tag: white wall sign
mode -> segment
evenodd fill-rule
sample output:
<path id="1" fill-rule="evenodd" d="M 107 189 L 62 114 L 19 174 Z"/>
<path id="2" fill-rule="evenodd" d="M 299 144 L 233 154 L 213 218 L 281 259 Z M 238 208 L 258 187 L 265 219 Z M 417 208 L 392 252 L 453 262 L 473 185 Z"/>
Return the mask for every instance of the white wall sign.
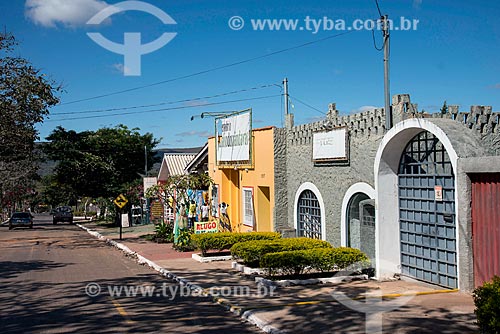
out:
<path id="1" fill-rule="evenodd" d="M 225 118 L 216 119 L 216 121 L 221 123 L 216 126 L 218 132 L 221 125 L 220 141 L 217 145 L 217 162 L 224 162 L 250 161 L 251 127 L 251 112 L 246 112 L 241 114 Z M 217 139 L 219 134 L 216 134 Z"/>
<path id="2" fill-rule="evenodd" d="M 341 127 L 325 132 L 318 132 L 313 134 L 313 161 L 342 160 L 348 160 L 347 151 L 347 127 Z"/>
<path id="3" fill-rule="evenodd" d="M 144 177 L 143 180 L 144 193 L 146 193 L 149 188 L 157 184 L 157 178 L 155 177 Z"/>

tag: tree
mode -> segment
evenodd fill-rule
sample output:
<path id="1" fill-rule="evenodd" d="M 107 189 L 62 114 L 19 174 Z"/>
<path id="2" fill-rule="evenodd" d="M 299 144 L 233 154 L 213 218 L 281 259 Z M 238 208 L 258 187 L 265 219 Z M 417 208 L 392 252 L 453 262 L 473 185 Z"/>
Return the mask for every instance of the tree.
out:
<path id="1" fill-rule="evenodd" d="M 440 111 L 442 115 L 444 115 L 448 113 L 448 108 L 446 100 L 445 100 L 442 107 L 441 107 Z"/>
<path id="2" fill-rule="evenodd" d="M 43 149 L 49 159 L 56 161 L 55 176 L 58 183 L 70 187 L 79 197 L 86 196 L 95 198 L 102 197 L 113 197 L 124 191 L 128 190 L 130 183 L 139 178 L 144 171 L 144 150 L 145 146 L 148 159 L 148 166 L 152 166 L 156 159 L 152 150 L 159 142 L 149 133 L 141 135 L 137 128 L 129 129 L 124 125 L 119 125 L 114 128 L 103 128 L 96 131 L 86 131 L 78 133 L 72 130 L 68 131 L 61 127 L 57 127 L 46 139 L 50 141 L 44 145 Z"/>
<path id="3" fill-rule="evenodd" d="M 33 181 L 38 168 L 38 159 L 35 153 L 34 144 L 39 138 L 35 125 L 42 122 L 49 112 L 49 108 L 59 103 L 59 98 L 55 95 L 62 90 L 37 69 L 32 66 L 27 60 L 17 56 L 11 56 L 17 44 L 13 35 L 6 33 L 0 33 L 0 110 L 1 114 L 0 121 L 0 200 L 2 207 L 16 202 L 25 197 L 29 190 L 33 188 Z"/>
<path id="4" fill-rule="evenodd" d="M 189 192 L 193 190 L 209 188 L 208 187 L 213 184 L 213 180 L 206 174 L 188 174 L 184 175 L 180 175 L 170 176 L 165 183 L 149 187 L 145 195 L 148 198 L 158 198 L 166 205 L 170 206 L 175 212 L 179 213 L 179 204 L 187 204 L 192 197 L 189 196 Z"/>

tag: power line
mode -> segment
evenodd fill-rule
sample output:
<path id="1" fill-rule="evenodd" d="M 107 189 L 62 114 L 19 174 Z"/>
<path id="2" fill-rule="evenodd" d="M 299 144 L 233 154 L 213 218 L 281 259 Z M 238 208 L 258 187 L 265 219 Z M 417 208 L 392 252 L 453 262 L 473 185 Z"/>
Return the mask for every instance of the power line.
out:
<path id="1" fill-rule="evenodd" d="M 125 93 L 169 83 L 180 80 L 185 79 L 220 70 L 251 62 L 254 61 L 272 56 L 304 47 L 335 38 L 357 31 L 355 30 L 350 30 L 313 41 L 294 46 L 251 58 L 216 67 L 209 69 L 185 75 L 161 81 L 150 84 L 104 94 L 82 99 L 72 101 L 59 104 L 61 105 L 67 105 L 112 96 Z"/>
<path id="2" fill-rule="evenodd" d="M 380 9 L 379 5 L 378 0 L 375 0 L 376 6 L 380 17 L 381 17 L 383 16 Z"/>
<path id="3" fill-rule="evenodd" d="M 146 108 L 179 103 L 183 103 L 194 102 L 202 100 L 206 100 L 219 97 L 237 94 L 239 93 L 252 91 L 267 88 L 276 86 L 281 87 L 276 84 L 266 84 L 268 85 L 263 85 L 244 89 L 221 93 L 209 96 L 199 97 L 193 98 L 174 101 L 169 101 L 153 104 L 145 105 L 141 105 L 122 107 L 103 109 L 88 110 L 72 111 L 51 113 L 51 115 L 57 116 L 62 115 L 70 115 L 84 113 L 98 113 L 115 111 Z"/>
<path id="4" fill-rule="evenodd" d="M 379 48 L 376 43 L 374 31 L 374 29 L 372 29 L 371 32 L 372 32 L 372 36 L 374 47 L 377 51 L 381 51 L 383 50 L 385 45 L 385 40 L 383 46 Z"/>
<path id="5" fill-rule="evenodd" d="M 216 105 L 226 104 L 240 102 L 248 101 L 266 99 L 281 96 L 281 94 L 277 94 L 275 95 L 271 95 L 259 97 L 242 99 L 225 101 L 219 102 L 208 103 L 192 106 L 182 106 L 167 108 L 156 109 L 130 112 L 120 113 L 101 115 L 89 116 L 75 117 L 65 118 L 58 120 L 48 120 L 44 122 L 59 122 L 72 120 L 76 120 L 87 119 L 108 117 L 115 116 L 121 116 L 125 115 L 156 112 L 163 111 L 184 109 L 204 107 Z"/>
<path id="6" fill-rule="evenodd" d="M 295 100 L 303 105 L 307 107 L 324 115 L 326 115 L 326 113 L 315 107 L 301 100 L 294 96 L 294 97 L 289 96 L 294 100 Z"/>

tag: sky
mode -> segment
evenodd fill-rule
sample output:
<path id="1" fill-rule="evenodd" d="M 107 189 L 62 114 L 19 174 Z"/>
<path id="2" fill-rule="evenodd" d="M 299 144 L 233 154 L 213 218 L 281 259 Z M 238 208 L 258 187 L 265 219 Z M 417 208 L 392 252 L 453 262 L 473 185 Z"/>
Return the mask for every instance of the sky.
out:
<path id="1" fill-rule="evenodd" d="M 288 77 L 291 107 L 297 125 L 323 119 L 330 103 L 335 103 L 341 115 L 384 106 L 383 67 L 383 52 L 376 50 L 384 44 L 380 30 L 371 31 L 371 24 L 380 17 L 375 0 L 323 1 L 276 0 L 272 1 L 230 0 L 150 0 L 128 3 L 132 9 L 103 15 L 97 24 L 87 24 L 99 12 L 120 8 L 116 0 L 5 0 L 0 2 L 1 23 L 20 43 L 15 55 L 26 58 L 63 89 L 60 105 L 51 109 L 49 118 L 37 126 L 42 141 L 58 126 L 78 132 L 123 124 L 144 133 L 153 133 L 162 148 L 202 146 L 214 132 L 214 118 L 190 118 L 205 112 L 218 113 L 252 108 L 254 128 L 272 125 L 282 127 L 284 117 L 282 80 Z M 500 112 L 500 1 L 480 1 L 379 0 L 380 11 L 394 21 L 390 36 L 390 95 L 408 93 L 421 110 L 437 112 L 444 103 L 458 105 L 461 111 L 469 111 L 471 105 L 489 105 Z M 100 46 L 87 33 L 98 33 L 102 38 L 123 45 L 126 33 L 140 33 L 140 44 L 153 43 L 166 33 L 171 40 L 150 53 L 137 56 L 138 45 L 127 44 L 130 58 Z M 266 19 L 281 20 L 281 29 L 256 26 Z M 139 60 L 133 64 L 131 53 L 135 53 Z M 148 3 L 155 11 L 143 11 Z M 286 29 L 283 22 L 297 24 Z M 141 75 L 135 75 L 139 63 Z M 411 22 L 410 28 L 400 24 Z"/>

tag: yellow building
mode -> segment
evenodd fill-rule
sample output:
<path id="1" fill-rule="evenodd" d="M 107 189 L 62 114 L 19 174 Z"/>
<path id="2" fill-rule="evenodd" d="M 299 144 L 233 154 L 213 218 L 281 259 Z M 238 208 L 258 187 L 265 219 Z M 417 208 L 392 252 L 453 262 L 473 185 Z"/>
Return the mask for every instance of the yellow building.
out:
<path id="1" fill-rule="evenodd" d="M 221 164 L 216 162 L 216 149 L 215 136 L 208 139 L 208 170 L 210 177 L 215 181 L 211 191 L 212 205 L 212 215 L 220 218 L 222 202 L 228 204 L 227 213 L 230 219 L 232 230 L 241 232 L 254 231 L 273 231 L 274 189 L 274 135 L 275 127 L 267 127 L 252 130 L 251 164 L 238 164 L 237 162 Z"/>

